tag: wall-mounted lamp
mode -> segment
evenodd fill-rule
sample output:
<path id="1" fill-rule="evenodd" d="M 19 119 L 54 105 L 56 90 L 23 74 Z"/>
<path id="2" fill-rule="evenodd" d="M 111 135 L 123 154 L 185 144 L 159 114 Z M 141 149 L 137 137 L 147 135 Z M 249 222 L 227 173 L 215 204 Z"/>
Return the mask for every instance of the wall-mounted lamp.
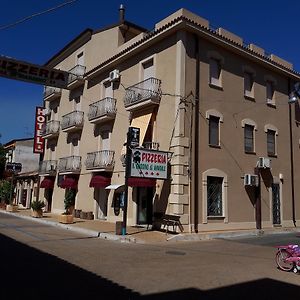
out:
<path id="1" fill-rule="evenodd" d="M 298 82 L 294 84 L 294 90 L 289 94 L 289 98 L 288 103 L 291 104 L 297 102 L 300 97 L 300 82 Z"/>

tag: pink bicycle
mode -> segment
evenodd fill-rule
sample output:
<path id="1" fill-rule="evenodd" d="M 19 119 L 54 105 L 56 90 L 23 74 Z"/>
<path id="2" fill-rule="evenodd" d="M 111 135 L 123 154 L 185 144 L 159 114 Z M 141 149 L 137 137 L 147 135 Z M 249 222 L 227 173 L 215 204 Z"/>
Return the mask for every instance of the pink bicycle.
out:
<path id="1" fill-rule="evenodd" d="M 287 271 L 288 272 L 293 270 L 294 273 L 297 273 L 300 269 L 300 247 L 297 245 L 288 245 L 284 246 L 277 246 L 275 247 L 279 249 L 276 253 L 276 263 L 279 269 L 283 271 Z"/>

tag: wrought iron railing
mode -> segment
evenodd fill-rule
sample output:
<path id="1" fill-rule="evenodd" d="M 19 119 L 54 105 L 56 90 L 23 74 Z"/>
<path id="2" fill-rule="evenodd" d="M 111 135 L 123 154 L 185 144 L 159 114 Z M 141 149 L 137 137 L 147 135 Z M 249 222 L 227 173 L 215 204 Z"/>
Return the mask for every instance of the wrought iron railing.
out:
<path id="1" fill-rule="evenodd" d="M 76 65 L 76 66 L 69 70 L 70 75 L 69 73 L 68 84 L 69 84 L 78 79 L 83 79 L 83 76 L 85 72 L 86 68 L 85 66 L 80 65 Z"/>
<path id="2" fill-rule="evenodd" d="M 126 107 L 151 99 L 154 103 L 155 102 L 159 103 L 161 96 L 161 80 L 152 77 L 129 87 L 126 90 L 124 101 L 125 108 Z"/>
<path id="3" fill-rule="evenodd" d="M 45 98 L 52 94 L 60 94 L 61 92 L 61 88 L 53 87 L 45 86 L 44 91 L 44 98 Z"/>
<path id="4" fill-rule="evenodd" d="M 100 100 L 89 105 L 89 109 L 88 118 L 90 120 L 107 115 L 108 114 L 115 115 L 116 113 L 116 99 L 110 97 L 106 97 L 106 98 Z"/>
<path id="5" fill-rule="evenodd" d="M 45 174 L 52 173 L 56 173 L 57 169 L 57 161 L 55 160 L 44 160 L 46 161 L 42 161 L 39 166 L 39 173 Z"/>
<path id="6" fill-rule="evenodd" d="M 70 156 L 68 157 L 64 157 L 59 159 L 58 168 L 59 172 L 68 172 L 66 171 L 73 172 L 77 172 L 81 170 L 81 156 Z"/>
<path id="7" fill-rule="evenodd" d="M 145 142 L 144 141 L 143 146 L 145 149 L 155 150 L 159 150 L 159 143 L 157 142 Z"/>
<path id="8" fill-rule="evenodd" d="M 61 127 L 63 130 L 73 126 L 77 127 L 81 127 L 83 126 L 84 118 L 84 112 L 80 111 L 74 111 L 72 112 L 67 114 L 62 117 Z"/>
<path id="9" fill-rule="evenodd" d="M 99 151 L 88 153 L 87 154 L 87 158 L 85 164 L 87 169 L 102 168 L 104 169 L 111 168 L 114 166 L 114 157 L 115 151 L 107 150 L 101 150 L 103 151 Z"/>
<path id="10" fill-rule="evenodd" d="M 44 125 L 42 129 L 42 134 L 43 136 L 51 134 L 55 134 L 59 133 L 60 122 L 55 120 L 51 120 L 53 121 L 50 121 L 45 124 Z"/>

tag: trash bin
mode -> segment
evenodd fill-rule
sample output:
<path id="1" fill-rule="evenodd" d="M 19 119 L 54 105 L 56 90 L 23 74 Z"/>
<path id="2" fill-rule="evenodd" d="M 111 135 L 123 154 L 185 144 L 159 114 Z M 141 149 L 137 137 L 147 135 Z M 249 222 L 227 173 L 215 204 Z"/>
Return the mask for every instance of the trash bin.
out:
<path id="1" fill-rule="evenodd" d="M 124 222 L 120 221 L 117 221 L 116 224 L 116 235 L 122 235 L 122 223 Z"/>

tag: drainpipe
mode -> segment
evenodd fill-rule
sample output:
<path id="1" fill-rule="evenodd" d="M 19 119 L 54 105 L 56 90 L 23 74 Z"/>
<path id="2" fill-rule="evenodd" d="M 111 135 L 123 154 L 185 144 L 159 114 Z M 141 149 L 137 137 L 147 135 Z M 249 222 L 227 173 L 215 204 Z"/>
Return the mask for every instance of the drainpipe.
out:
<path id="1" fill-rule="evenodd" d="M 291 175 L 291 181 L 292 201 L 292 218 L 294 226 L 295 228 L 296 226 L 295 205 L 295 201 L 294 184 L 294 170 L 293 147 L 293 143 L 292 118 L 292 111 L 291 104 L 287 104 L 289 105 L 289 125 L 290 145 L 290 155 Z M 290 95 L 291 91 L 291 80 L 292 79 L 288 78 L 288 95 Z"/>
<path id="2" fill-rule="evenodd" d="M 200 83 L 199 84 L 200 76 L 200 69 L 199 46 L 199 42 L 198 37 L 195 33 L 194 37 L 195 47 L 195 56 L 196 62 L 195 73 L 196 77 L 195 88 L 195 100 L 193 112 L 192 135 L 192 140 L 194 143 L 192 154 L 192 191 L 194 206 L 194 230 L 197 234 L 198 230 L 198 221 L 199 207 L 198 203 L 199 199 L 199 188 L 198 190 L 199 182 L 199 154 L 198 156 L 199 148 L 199 105 Z"/>

